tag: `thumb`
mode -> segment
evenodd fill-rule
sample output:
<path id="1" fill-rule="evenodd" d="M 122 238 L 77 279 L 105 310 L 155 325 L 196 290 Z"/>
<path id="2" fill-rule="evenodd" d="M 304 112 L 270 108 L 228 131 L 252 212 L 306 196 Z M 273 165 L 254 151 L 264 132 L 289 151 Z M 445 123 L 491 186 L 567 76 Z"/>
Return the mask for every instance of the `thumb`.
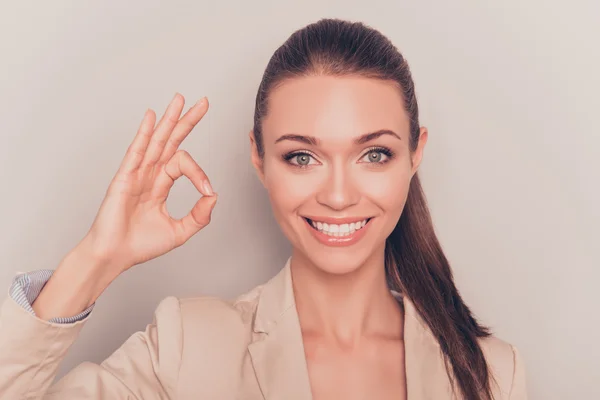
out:
<path id="1" fill-rule="evenodd" d="M 188 215 L 175 222 L 179 225 L 177 228 L 179 245 L 181 245 L 191 238 L 195 234 L 210 223 L 212 212 L 217 201 L 217 193 L 215 193 L 211 196 L 202 196 L 196 203 Z"/>

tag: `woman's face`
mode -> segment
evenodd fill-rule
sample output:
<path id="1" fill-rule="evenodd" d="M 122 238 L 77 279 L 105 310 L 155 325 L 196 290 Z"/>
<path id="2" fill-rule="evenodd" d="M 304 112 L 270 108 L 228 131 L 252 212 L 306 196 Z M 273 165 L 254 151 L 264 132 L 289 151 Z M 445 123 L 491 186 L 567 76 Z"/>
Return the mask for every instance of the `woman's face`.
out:
<path id="1" fill-rule="evenodd" d="M 253 143 L 253 161 L 262 182 L 269 194 L 275 217 L 294 249 L 320 269 L 337 274 L 351 272 L 368 261 L 383 254 L 386 239 L 396 226 L 405 204 L 411 178 L 418 168 L 428 132 L 422 127 L 418 149 L 412 155 L 409 151 L 409 122 L 399 90 L 388 82 L 360 77 L 313 76 L 289 79 L 269 94 L 268 114 L 263 121 L 264 160 L 260 161 Z"/>

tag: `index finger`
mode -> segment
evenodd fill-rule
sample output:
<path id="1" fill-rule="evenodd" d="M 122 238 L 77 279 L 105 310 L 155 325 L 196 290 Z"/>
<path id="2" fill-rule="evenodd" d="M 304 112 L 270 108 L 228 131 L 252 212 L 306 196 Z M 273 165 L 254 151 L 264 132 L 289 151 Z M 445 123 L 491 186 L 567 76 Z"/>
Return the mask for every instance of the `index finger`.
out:
<path id="1" fill-rule="evenodd" d="M 176 180 L 182 176 L 186 176 L 203 196 L 210 196 L 214 195 L 207 176 L 203 170 L 196 162 L 188 152 L 180 150 L 164 165 L 163 169 L 157 178 L 153 192 L 153 194 L 160 198 L 167 198 L 169 193 Z"/>
<path id="2" fill-rule="evenodd" d="M 176 152 L 180 145 L 183 141 L 204 116 L 207 113 L 209 105 L 207 97 L 204 97 L 188 110 L 175 126 L 163 150 L 159 163 L 166 163 Z"/>

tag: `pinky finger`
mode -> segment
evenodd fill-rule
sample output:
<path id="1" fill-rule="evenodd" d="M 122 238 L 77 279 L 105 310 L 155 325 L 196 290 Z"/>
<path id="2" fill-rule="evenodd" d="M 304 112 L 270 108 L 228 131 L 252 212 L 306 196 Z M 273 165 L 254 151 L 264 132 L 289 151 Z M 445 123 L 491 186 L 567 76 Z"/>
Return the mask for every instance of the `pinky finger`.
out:
<path id="1" fill-rule="evenodd" d="M 150 108 L 146 112 L 135 137 L 133 141 L 130 145 L 123 160 L 119 169 L 119 172 L 126 173 L 130 173 L 139 167 L 144 156 L 153 133 L 156 120 L 156 115 Z"/>
<path id="2" fill-rule="evenodd" d="M 173 222 L 176 233 L 176 245 L 180 246 L 190 239 L 195 234 L 210 223 L 213 209 L 217 201 L 217 195 L 215 192 L 213 196 L 202 196 L 196 203 L 190 212 L 182 218 Z"/>

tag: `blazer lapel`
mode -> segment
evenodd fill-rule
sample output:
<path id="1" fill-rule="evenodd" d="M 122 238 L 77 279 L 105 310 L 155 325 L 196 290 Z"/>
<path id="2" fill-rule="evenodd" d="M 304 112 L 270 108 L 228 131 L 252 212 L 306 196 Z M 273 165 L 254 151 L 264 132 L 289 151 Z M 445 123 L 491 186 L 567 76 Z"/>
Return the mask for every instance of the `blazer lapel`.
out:
<path id="1" fill-rule="evenodd" d="M 270 400 L 280 399 L 293 400 L 312 400 L 311 391 L 300 325 L 294 299 L 291 278 L 289 257 L 284 268 L 274 277 L 264 285 L 259 299 L 254 326 L 255 341 L 250 344 L 248 348 L 259 385 L 265 399 Z"/>
<path id="2" fill-rule="evenodd" d="M 439 344 L 426 324 L 418 313 L 413 303 L 404 295 L 403 300 L 405 312 L 404 327 L 405 358 L 408 399 L 435 400 L 457 399 L 453 392 L 453 387 L 445 367 L 444 357 Z"/>
<path id="3" fill-rule="evenodd" d="M 312 400 L 311 391 L 301 331 L 293 293 L 290 265 L 291 256 L 282 270 L 264 285 L 259 298 L 253 330 L 254 339 L 248 348 L 256 376 L 265 400 Z M 443 355 L 438 343 L 409 298 L 393 291 L 396 297 L 403 303 L 405 312 L 404 325 L 405 361 L 408 400 L 455 400 L 452 384 L 446 370 Z"/>

